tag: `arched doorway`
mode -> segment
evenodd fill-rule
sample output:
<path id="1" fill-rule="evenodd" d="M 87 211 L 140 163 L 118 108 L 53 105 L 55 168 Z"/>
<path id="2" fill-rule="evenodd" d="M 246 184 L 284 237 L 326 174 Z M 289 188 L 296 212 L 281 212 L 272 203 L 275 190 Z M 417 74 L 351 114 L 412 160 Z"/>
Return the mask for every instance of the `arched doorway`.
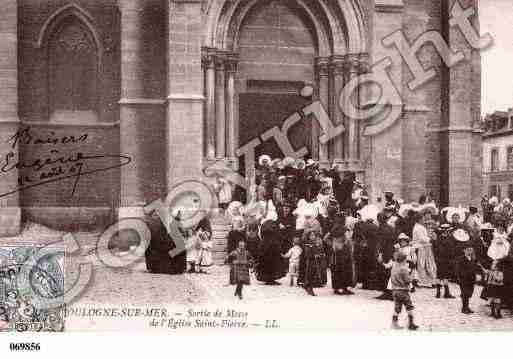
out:
<path id="1" fill-rule="evenodd" d="M 309 102 L 320 101 L 335 124 L 346 124 L 347 120 L 339 109 L 337 96 L 348 81 L 368 67 L 367 41 L 363 13 L 357 0 L 227 0 L 212 2 L 208 11 L 207 24 L 208 30 L 202 57 L 205 74 L 205 158 L 207 163 L 224 158 L 231 162 L 243 161 L 242 172 L 253 171 L 255 157 L 260 153 L 267 152 L 273 157 L 281 154 L 273 140 L 261 144 L 262 140 L 254 137 L 265 131 L 268 127 L 279 126 L 286 118 Z M 324 144 L 319 142 L 320 130 L 314 121 L 308 131 L 299 125 L 288 134 L 294 147 L 306 144 L 311 156 L 327 166 L 333 163 L 356 167 L 359 160 L 360 133 L 354 120 L 348 128 L 352 129 Z M 313 81 L 314 92 L 312 98 L 300 98 L 299 91 L 304 85 Z M 258 147 L 241 149 L 246 142 L 250 147 L 257 143 Z"/>
<path id="2" fill-rule="evenodd" d="M 239 144 L 244 145 L 276 126 L 281 128 L 286 119 L 312 101 L 312 97 L 301 97 L 301 91 L 304 86 L 313 84 L 315 80 L 314 65 L 318 51 L 317 40 L 314 27 L 304 9 L 295 2 L 284 2 L 279 0 L 261 1 L 249 11 L 241 25 L 238 37 L 239 68 L 238 73 L 239 91 L 238 95 L 239 109 Z M 293 126 L 288 134 L 288 138 L 295 149 L 306 146 L 311 153 L 311 132 L 306 120 L 302 120 Z M 263 140 L 255 149 L 255 157 L 265 153 L 274 158 L 285 156 L 275 139 Z"/>

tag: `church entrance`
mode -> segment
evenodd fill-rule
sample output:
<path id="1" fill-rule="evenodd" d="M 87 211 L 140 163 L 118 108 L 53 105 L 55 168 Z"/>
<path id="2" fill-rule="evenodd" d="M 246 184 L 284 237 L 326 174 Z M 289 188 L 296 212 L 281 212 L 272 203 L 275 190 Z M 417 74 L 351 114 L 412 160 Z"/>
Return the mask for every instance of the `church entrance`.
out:
<path id="1" fill-rule="evenodd" d="M 312 101 L 312 97 L 301 97 L 301 90 L 307 85 L 312 85 L 315 81 L 314 66 L 317 49 L 317 39 L 312 30 L 314 28 L 303 8 L 299 7 L 296 2 L 273 0 L 262 2 L 251 9 L 242 24 L 238 39 L 239 61 L 238 79 L 239 83 L 238 103 L 239 107 L 239 144 L 242 146 L 263 134 L 268 130 L 276 126 L 281 129 L 286 119 Z M 292 127 L 288 133 L 288 138 L 294 149 L 304 147 L 311 148 L 311 132 L 305 120 L 301 120 Z M 260 138 L 262 142 L 256 149 L 256 161 L 261 154 L 266 154 L 273 158 L 283 158 L 284 154 L 274 139 L 264 140 Z M 239 168 L 244 169 L 246 164 L 239 162 Z"/>
<path id="2" fill-rule="evenodd" d="M 299 95 L 299 93 L 287 93 L 284 91 L 280 93 L 250 92 L 239 94 L 239 125 L 240 143 L 243 145 L 262 135 L 267 131 L 274 127 L 282 128 L 283 124 L 287 118 L 296 113 L 301 111 L 304 106 L 311 102 L 311 97 L 306 98 Z M 309 127 L 305 120 L 301 120 L 292 127 L 288 133 L 288 139 L 295 150 L 305 146 L 310 150 L 311 140 L 311 132 Z M 273 158 L 283 158 L 285 155 L 275 140 L 271 138 L 265 141 L 261 138 L 262 143 L 255 149 L 256 159 L 262 154 L 266 154 Z"/>

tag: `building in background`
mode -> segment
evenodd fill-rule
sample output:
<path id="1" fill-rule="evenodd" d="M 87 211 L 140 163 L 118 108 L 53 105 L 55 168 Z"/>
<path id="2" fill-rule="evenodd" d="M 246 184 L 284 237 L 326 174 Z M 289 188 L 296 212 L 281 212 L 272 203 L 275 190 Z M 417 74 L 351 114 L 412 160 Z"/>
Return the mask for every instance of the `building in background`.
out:
<path id="1" fill-rule="evenodd" d="M 513 199 L 513 107 L 506 111 L 496 111 L 492 114 L 486 116 L 484 120 L 483 147 L 483 183 L 484 187 L 483 192 L 491 196 L 496 196 L 500 199 L 507 198 Z"/>
<path id="2" fill-rule="evenodd" d="M 278 145 L 261 134 L 282 124 L 311 101 L 321 100 L 335 123 L 345 123 L 346 132 L 326 144 L 319 144 L 319 129 L 301 123 L 288 131 L 294 148 L 306 147 L 310 156 L 328 166 L 334 163 L 357 173 L 375 199 L 388 189 L 408 202 L 429 191 L 443 205 L 478 204 L 482 189 L 480 112 L 481 94 L 481 66 L 479 50 L 472 49 L 458 28 L 449 26 L 450 12 L 457 0 L 69 0 L 2 0 L 0 19 L 0 157 L 13 165 L 18 158 L 25 163 L 0 172 L 0 236 L 18 232 L 22 218 L 69 230 L 102 227 L 119 217 L 142 217 L 144 205 L 164 196 L 183 178 L 204 178 L 204 167 L 219 159 L 238 169 L 244 168 L 238 149 L 257 140 L 256 155 L 266 152 L 279 157 Z M 400 118 L 381 132 L 364 137 L 365 124 L 346 118 L 338 107 L 340 90 L 354 77 L 372 70 L 372 65 L 388 57 L 394 61 L 386 71 L 403 100 L 390 106 L 401 110 Z M 439 31 L 451 49 L 463 51 L 465 60 L 448 69 L 433 46 L 417 46 L 417 55 L 425 69 L 436 70 L 436 76 L 412 92 L 409 86 L 414 77 L 394 46 L 385 46 L 381 39 L 399 30 L 411 43 L 428 31 Z M 44 174 L 31 164 L 38 160 L 60 161 L 60 156 L 77 156 L 78 151 L 86 156 L 99 156 L 81 164 L 82 176 L 62 180 L 59 166 L 45 166 Z M 477 0 L 467 0 L 464 7 L 475 7 L 470 21 L 478 29 Z M 17 131 L 28 129 L 30 136 L 14 144 L 12 138 Z M 305 85 L 314 85 L 313 97 L 306 99 L 300 94 Z M 64 160 L 63 172 L 73 172 L 69 161 Z"/>

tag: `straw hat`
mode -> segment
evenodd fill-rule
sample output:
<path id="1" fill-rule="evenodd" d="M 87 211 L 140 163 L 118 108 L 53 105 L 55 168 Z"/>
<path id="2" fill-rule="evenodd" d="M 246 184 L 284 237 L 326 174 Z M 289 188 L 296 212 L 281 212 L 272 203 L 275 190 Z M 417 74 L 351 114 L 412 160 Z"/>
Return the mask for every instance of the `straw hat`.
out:
<path id="1" fill-rule="evenodd" d="M 374 205 L 370 204 L 364 207 L 360 210 L 357 212 L 360 214 L 362 221 L 366 221 L 370 220 L 376 223 L 377 223 L 377 218 L 378 214 L 380 211 L 378 207 Z"/>
<path id="2" fill-rule="evenodd" d="M 434 203 L 427 203 L 423 205 L 422 205 L 420 209 L 420 213 L 423 215 L 427 214 L 425 213 L 429 213 L 432 215 L 437 215 L 438 213 L 438 209 Z"/>
<path id="3" fill-rule="evenodd" d="M 279 168 L 281 164 L 281 159 L 277 158 L 276 158 L 271 161 L 271 166 L 277 168 Z"/>
<path id="4" fill-rule="evenodd" d="M 405 218 L 410 210 L 414 210 L 413 206 L 410 204 L 402 204 L 399 209 L 398 211 L 398 215 L 403 218 Z"/>
<path id="5" fill-rule="evenodd" d="M 260 156 L 258 162 L 261 167 L 262 165 L 263 167 L 264 163 L 270 164 L 271 162 L 272 161 L 270 156 L 264 154 Z"/>
<path id="6" fill-rule="evenodd" d="M 453 232 L 453 236 L 457 241 L 462 242 L 466 242 L 470 240 L 470 236 L 469 236 L 468 232 L 460 228 Z"/>
<path id="7" fill-rule="evenodd" d="M 317 162 L 312 159 L 308 159 L 306 163 L 306 167 L 308 167 L 312 166 L 316 164 L 316 163 Z"/>
<path id="8" fill-rule="evenodd" d="M 460 206 L 461 207 L 450 207 L 443 210 L 446 210 L 446 220 L 450 223 L 452 223 L 452 217 L 456 214 L 460 215 L 459 216 L 459 222 L 462 223 L 464 222 L 466 215 L 466 214 L 468 210 Z"/>

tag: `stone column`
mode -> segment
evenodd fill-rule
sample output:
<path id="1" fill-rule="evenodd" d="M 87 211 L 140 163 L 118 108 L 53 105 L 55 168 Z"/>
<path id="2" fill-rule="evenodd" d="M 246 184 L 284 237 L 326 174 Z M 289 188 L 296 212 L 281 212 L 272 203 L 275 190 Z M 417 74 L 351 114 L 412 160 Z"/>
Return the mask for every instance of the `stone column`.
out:
<path id="1" fill-rule="evenodd" d="M 155 135 L 163 121 L 165 100 L 160 89 L 153 86 L 151 80 L 156 70 L 152 65 L 155 55 L 151 48 L 152 44 L 147 39 L 156 36 L 146 25 L 154 15 L 152 6 L 158 2 L 150 3 L 146 0 L 120 0 L 119 4 L 121 13 L 121 98 L 119 102 L 120 108 L 120 154 L 131 157 L 131 163 L 120 168 L 120 199 L 119 218 L 144 216 L 143 207 L 153 199 L 161 195 L 160 191 L 165 189 L 154 190 L 165 179 L 155 174 L 153 168 L 157 163 L 151 160 L 155 155 L 155 151 L 165 150 L 159 147 L 158 140 Z"/>
<path id="2" fill-rule="evenodd" d="M 225 73 L 225 64 L 226 58 L 224 53 L 218 52 L 215 58 L 216 70 L 215 100 L 216 118 L 216 159 L 224 159 L 226 155 L 226 111 L 225 96 L 226 92 Z"/>
<path id="3" fill-rule="evenodd" d="M 446 70 L 445 77 L 446 81 L 447 105 L 443 110 L 443 117 L 446 121 L 446 125 L 441 134 L 446 140 L 445 144 L 441 145 L 443 153 L 443 160 L 446 164 L 447 168 L 442 179 L 442 203 L 452 206 L 462 205 L 466 206 L 472 203 L 472 183 L 473 165 L 480 158 L 473 158 L 472 143 L 473 131 L 472 124 L 475 117 L 472 112 L 475 93 L 479 91 L 477 83 L 473 81 L 474 76 L 479 76 L 480 64 L 473 68 L 472 49 L 458 27 L 453 25 L 448 31 L 447 39 L 449 47 L 463 52 L 466 60 Z M 470 19 L 475 27 L 479 30 L 477 19 L 478 1 L 474 0 L 466 0 L 464 8 L 471 7 L 477 14 Z M 444 1 L 444 9 L 446 16 L 450 16 L 453 7 L 457 0 Z M 443 21 L 450 21 L 446 17 Z"/>
<path id="4" fill-rule="evenodd" d="M 324 57 L 320 57 L 316 59 L 316 65 L 318 85 L 318 94 L 319 100 L 328 112 L 330 102 L 329 95 L 329 58 Z M 329 154 L 328 143 L 324 144 L 319 143 L 319 132 L 317 131 L 316 135 L 313 139 L 318 145 L 318 154 L 320 165 L 325 168 L 329 166 Z M 315 122 L 316 127 L 319 128 L 318 124 L 319 123 Z"/>
<path id="5" fill-rule="evenodd" d="M 358 121 L 352 113 L 348 113 L 346 121 L 345 151 L 345 152 L 349 167 L 353 167 L 358 162 L 359 156 L 359 144 Z M 345 83 L 349 83 L 353 79 L 359 75 L 360 69 L 359 54 L 348 54 L 346 58 L 345 66 L 346 70 Z M 345 108 L 352 109 L 354 105 L 360 101 L 359 93 L 355 93 L 355 96 L 350 99 L 354 104 Z M 359 92 L 359 88 L 358 90 L 354 92 Z"/>
<path id="6" fill-rule="evenodd" d="M 363 136 L 363 132 L 365 128 L 361 120 L 358 120 L 356 126 L 356 133 L 357 161 L 354 165 L 357 170 L 357 179 L 362 182 L 366 183 L 369 189 L 371 187 L 367 180 L 366 174 L 368 169 L 368 165 L 371 154 L 371 139 L 367 136 Z M 368 53 L 362 53 L 359 57 L 359 75 L 368 74 L 371 70 L 370 61 L 370 57 Z M 359 91 L 359 105 L 364 105 L 368 103 L 372 96 L 370 88 L 364 84 Z"/>
<path id="7" fill-rule="evenodd" d="M 15 163 L 18 159 L 19 147 L 12 147 L 12 143 L 7 140 L 16 134 L 19 128 L 18 109 L 17 34 L 17 0 L 7 0 L 2 3 L 3 7 L 0 16 L 0 52 L 2 60 L 0 62 L 0 79 L 1 83 L 0 90 L 0 132 L 0 160 L 3 167 L 7 155 L 12 156 L 9 163 Z M 8 171 L 0 171 L 0 207 L 0 236 L 14 236 L 20 232 L 21 212 L 19 201 L 19 193 L 15 192 L 18 186 L 18 172 L 15 168 Z"/>
<path id="8" fill-rule="evenodd" d="M 333 117 L 331 119 L 336 126 L 344 122 L 343 114 L 339 105 L 339 97 L 344 85 L 344 57 L 339 55 L 332 56 L 330 65 L 331 69 L 331 73 L 333 80 L 333 92 L 330 96 L 333 106 L 332 112 L 329 114 Z M 345 158 L 344 147 L 344 136 L 336 136 L 332 141 L 333 143 L 333 159 L 334 163 L 341 164 Z"/>
<path id="9" fill-rule="evenodd" d="M 236 110 L 236 101 L 235 78 L 237 70 L 238 56 L 232 53 L 227 55 L 226 70 L 226 111 L 227 133 L 227 141 L 226 146 L 228 159 L 233 168 L 237 167 L 237 160 L 236 151 L 238 147 L 238 140 Z"/>
<path id="10" fill-rule="evenodd" d="M 206 126 L 205 127 L 205 146 L 207 159 L 214 160 L 216 156 L 216 107 L 215 103 L 216 95 L 216 61 L 215 49 L 209 48 L 204 48 L 202 52 L 202 64 L 205 75 L 205 109 L 204 113 Z"/>
<path id="11" fill-rule="evenodd" d="M 190 178 L 197 179 L 203 176 L 203 161 L 205 157 L 205 148 L 209 157 L 215 159 L 215 114 L 214 99 L 215 77 L 213 59 L 207 55 L 207 69 L 206 74 L 202 68 L 202 41 L 204 30 L 202 7 L 203 0 L 168 0 L 169 5 L 168 18 L 169 44 L 168 69 L 168 96 L 167 123 L 168 157 L 168 188 L 171 189 L 176 183 Z M 208 75 L 206 81 L 209 86 L 209 101 L 207 105 L 208 111 L 204 111 L 204 89 L 205 75 Z M 204 118 L 208 113 L 209 136 L 205 136 L 205 127 Z M 208 142 L 204 148 L 206 138 Z"/>

